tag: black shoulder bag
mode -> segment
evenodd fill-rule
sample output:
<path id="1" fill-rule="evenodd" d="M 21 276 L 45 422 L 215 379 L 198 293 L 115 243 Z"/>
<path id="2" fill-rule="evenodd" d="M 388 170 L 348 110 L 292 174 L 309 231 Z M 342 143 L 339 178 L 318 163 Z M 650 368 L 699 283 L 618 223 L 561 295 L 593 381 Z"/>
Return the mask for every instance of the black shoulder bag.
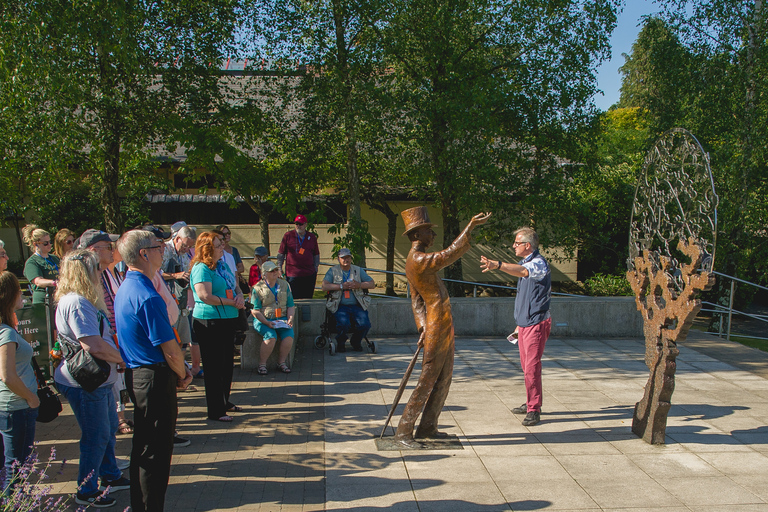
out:
<path id="1" fill-rule="evenodd" d="M 38 386 L 37 393 L 40 402 L 37 419 L 38 422 L 47 423 L 52 421 L 57 418 L 62 409 L 62 405 L 58 396 L 46 383 L 43 375 L 35 358 L 32 356 L 32 365 L 34 369 Z"/>
<path id="2" fill-rule="evenodd" d="M 111 368 L 107 362 L 93 356 L 86 350 L 82 346 L 79 341 L 73 340 L 59 332 L 58 337 L 61 346 L 63 359 L 66 361 L 67 367 L 74 380 L 87 392 L 93 392 L 110 378 Z M 101 336 L 103 332 L 103 319 L 100 315 L 100 322 L 99 335 Z"/>

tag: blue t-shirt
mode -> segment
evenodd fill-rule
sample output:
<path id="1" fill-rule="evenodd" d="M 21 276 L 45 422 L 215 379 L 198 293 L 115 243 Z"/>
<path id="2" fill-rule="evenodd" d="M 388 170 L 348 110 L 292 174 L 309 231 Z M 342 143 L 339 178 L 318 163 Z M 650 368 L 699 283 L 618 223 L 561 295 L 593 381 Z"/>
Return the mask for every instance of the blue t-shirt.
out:
<path id="1" fill-rule="evenodd" d="M 106 314 L 98 309 L 82 295 L 71 292 L 59 298 L 56 310 L 56 327 L 59 333 L 73 341 L 77 341 L 88 336 L 99 336 L 107 344 L 116 349 L 109 321 Z M 82 387 L 70 374 L 68 362 L 56 366 L 54 377 L 55 382 L 71 387 Z M 108 379 L 99 387 L 110 387 L 119 379 L 115 363 L 109 362 L 111 370 Z"/>
<path id="2" fill-rule="evenodd" d="M 236 307 L 229 305 L 219 305 L 213 306 L 205 303 L 199 298 L 195 289 L 195 284 L 207 282 L 211 283 L 212 293 L 215 297 L 228 298 L 227 291 L 229 288 L 226 278 L 221 275 L 224 273 L 231 278 L 231 283 L 235 283 L 234 276 L 230 271 L 227 265 L 217 261 L 217 270 L 212 270 L 203 263 L 199 262 L 194 265 L 190 274 L 190 280 L 193 292 L 195 303 L 193 317 L 206 320 L 236 318 L 239 314 Z M 232 298 L 234 298 L 234 291 L 232 291 Z"/>
<path id="3" fill-rule="evenodd" d="M 128 271 L 115 297 L 115 319 L 120 352 L 128 368 L 135 368 L 146 365 L 165 362 L 165 357 L 160 345 L 168 341 L 175 340 L 175 335 L 169 320 L 166 305 L 162 297 L 158 294 L 149 278 L 137 271 Z"/>
<path id="4" fill-rule="evenodd" d="M 29 390 L 35 393 L 37 389 L 37 380 L 31 362 L 33 355 L 33 349 L 25 339 L 20 335 L 16 329 L 6 324 L 0 324 L 0 346 L 10 343 L 16 343 L 15 358 L 15 369 L 18 376 Z M 29 408 L 29 406 L 26 400 L 9 389 L 6 384 L 0 381 L 0 411 L 4 411 L 9 412 Z"/>

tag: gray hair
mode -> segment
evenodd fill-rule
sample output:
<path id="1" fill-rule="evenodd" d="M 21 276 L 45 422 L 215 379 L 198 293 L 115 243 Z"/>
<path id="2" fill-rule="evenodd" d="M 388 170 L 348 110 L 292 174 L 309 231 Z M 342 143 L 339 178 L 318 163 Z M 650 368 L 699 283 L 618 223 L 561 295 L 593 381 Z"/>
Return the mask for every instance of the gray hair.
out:
<path id="1" fill-rule="evenodd" d="M 530 244 L 532 250 L 537 250 L 539 245 L 539 239 L 538 235 L 535 230 L 529 227 L 523 227 L 514 232 L 514 236 L 515 240 L 519 234 L 522 241 Z"/>
<path id="2" fill-rule="evenodd" d="M 117 242 L 117 248 L 126 265 L 136 267 L 140 260 L 140 250 L 149 248 L 153 244 L 157 237 L 153 232 L 137 229 L 126 232 Z"/>
<path id="3" fill-rule="evenodd" d="M 1 239 L 0 242 L 0 248 L 4 248 L 5 244 Z"/>
<path id="4" fill-rule="evenodd" d="M 193 227 L 189 226 L 184 226 L 175 233 L 173 237 L 174 239 L 179 238 L 187 238 L 196 239 L 196 231 Z"/>

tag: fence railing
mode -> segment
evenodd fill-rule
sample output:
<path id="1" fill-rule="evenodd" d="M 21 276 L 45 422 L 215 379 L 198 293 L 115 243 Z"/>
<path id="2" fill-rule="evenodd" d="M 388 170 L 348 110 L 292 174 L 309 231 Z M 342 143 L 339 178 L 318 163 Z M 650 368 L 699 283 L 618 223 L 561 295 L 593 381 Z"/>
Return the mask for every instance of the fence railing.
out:
<path id="1" fill-rule="evenodd" d="M 443 281 L 463 284 L 472 286 L 473 290 L 473 297 L 477 297 L 478 288 L 497 288 L 516 292 L 516 287 L 486 283 L 475 282 L 473 281 L 458 280 L 443 278 Z M 368 273 L 390 274 L 405 277 L 405 273 L 401 272 L 370 268 L 362 268 Z M 583 298 L 586 296 L 556 292 L 552 292 L 552 296 L 565 296 Z M 320 266 L 332 267 L 338 263 L 332 263 L 320 262 Z M 385 298 L 396 298 L 388 295 L 378 294 L 370 294 L 373 296 Z M 410 285 L 406 282 L 406 295 L 410 298 Z"/>
<path id="2" fill-rule="evenodd" d="M 726 339 L 730 341 L 732 335 L 761 340 L 768 340 L 768 337 L 756 336 L 752 334 L 736 333 L 732 333 L 732 324 L 733 316 L 737 315 L 753 319 L 768 324 L 768 315 L 760 315 L 752 314 L 734 309 L 733 306 L 737 283 L 750 286 L 761 290 L 768 291 L 768 288 L 739 278 L 718 272 L 712 272 L 719 277 L 730 280 L 730 291 L 727 306 L 706 301 L 702 301 L 702 305 L 710 307 L 700 309 L 703 312 L 708 312 L 720 316 L 719 329 L 718 335 L 722 338 L 725 331 Z M 727 318 L 727 322 L 722 321 Z M 768 325 L 765 326 L 768 330 Z M 724 323 L 726 324 L 725 330 Z"/>

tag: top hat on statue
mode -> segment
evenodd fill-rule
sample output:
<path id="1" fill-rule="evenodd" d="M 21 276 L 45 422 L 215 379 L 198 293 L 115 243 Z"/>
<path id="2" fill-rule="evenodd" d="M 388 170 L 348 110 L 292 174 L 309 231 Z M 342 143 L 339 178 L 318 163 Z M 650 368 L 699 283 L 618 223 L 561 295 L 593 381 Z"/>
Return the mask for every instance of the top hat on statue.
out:
<path id="1" fill-rule="evenodd" d="M 437 227 L 436 224 L 431 223 L 426 206 L 420 206 L 405 210 L 401 212 L 406 229 L 402 236 L 406 236 L 411 232 L 419 228 L 427 226 L 428 227 Z"/>

